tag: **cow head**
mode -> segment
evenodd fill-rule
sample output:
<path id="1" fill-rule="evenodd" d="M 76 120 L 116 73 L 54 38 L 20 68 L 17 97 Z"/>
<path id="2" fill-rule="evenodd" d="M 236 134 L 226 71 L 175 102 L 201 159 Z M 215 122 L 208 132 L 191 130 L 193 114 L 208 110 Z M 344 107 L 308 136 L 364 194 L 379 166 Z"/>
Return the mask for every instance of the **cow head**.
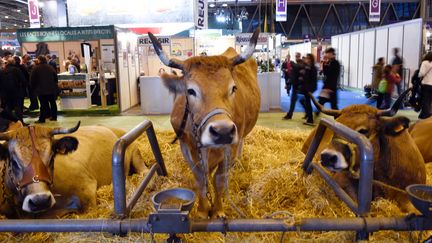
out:
<path id="1" fill-rule="evenodd" d="M 235 74 L 233 71 L 236 66 L 248 60 L 252 55 L 255 49 L 259 33 L 259 29 L 257 29 L 252 36 L 249 45 L 243 53 L 234 56 L 230 58 L 224 55 L 214 56 L 202 56 L 192 57 L 184 61 L 179 60 L 174 58 L 168 59 L 156 37 L 152 33 L 148 33 L 156 52 L 163 63 L 168 66 L 173 68 L 182 69 L 183 75 L 181 76 L 165 74 L 161 76 L 165 85 L 169 90 L 177 95 L 184 95 L 186 104 L 185 114 L 189 116 L 193 124 L 195 132 L 194 136 L 204 147 L 215 147 L 227 144 L 237 143 L 238 139 L 238 134 L 237 127 L 231 116 L 233 113 L 235 105 L 235 99 L 237 88 Z"/>
<path id="2" fill-rule="evenodd" d="M 0 141 L 7 141 L 1 145 L 0 156 L 0 160 L 6 161 L 6 171 L 4 181 L 9 190 L 15 195 L 15 201 L 21 206 L 23 211 L 35 213 L 48 209 L 55 204 L 55 200 L 50 188 L 53 182 L 54 157 L 56 153 L 65 154 L 76 150 L 78 145 L 78 141 L 75 137 L 66 136 L 60 139 L 54 139 L 54 135 L 74 133 L 79 127 L 80 121 L 76 126 L 70 129 L 58 128 L 50 128 L 38 126 L 21 127 L 15 130 L 4 133 L 0 133 Z"/>
<path id="3" fill-rule="evenodd" d="M 335 117 L 337 121 L 354 130 L 363 136 L 367 137 L 371 142 L 374 149 L 374 157 L 375 161 L 379 161 L 381 146 L 381 142 L 388 136 L 393 137 L 399 135 L 409 127 L 409 119 L 405 117 L 393 117 L 397 112 L 405 96 L 411 90 L 407 90 L 402 94 L 390 109 L 386 110 L 379 110 L 368 105 L 351 105 L 342 110 L 333 110 L 327 109 L 317 102 L 314 97 L 310 95 L 317 108 L 324 113 Z M 357 147 L 335 135 L 331 140 L 327 147 L 321 153 L 321 164 L 330 170 L 336 172 L 344 170 L 349 170 L 354 176 L 359 167 L 359 159 Z"/>

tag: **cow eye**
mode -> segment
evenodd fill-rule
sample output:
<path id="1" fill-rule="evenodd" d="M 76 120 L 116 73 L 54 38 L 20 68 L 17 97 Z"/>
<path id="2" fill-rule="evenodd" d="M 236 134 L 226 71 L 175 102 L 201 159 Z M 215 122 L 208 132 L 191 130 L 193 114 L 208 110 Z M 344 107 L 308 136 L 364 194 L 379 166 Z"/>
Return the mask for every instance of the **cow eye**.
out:
<path id="1" fill-rule="evenodd" d="M 361 128 L 363 129 L 359 129 L 358 132 L 363 135 L 368 135 L 369 131 L 367 129 Z"/>
<path id="2" fill-rule="evenodd" d="M 231 92 L 231 94 L 233 94 L 237 91 L 237 87 L 235 86 L 233 86 Z"/>
<path id="3" fill-rule="evenodd" d="M 15 174 L 19 172 L 20 170 L 20 166 L 17 160 L 13 159 L 11 159 L 12 170 Z"/>
<path id="4" fill-rule="evenodd" d="M 190 95 L 196 97 L 196 93 L 194 89 L 188 89 L 187 91 L 188 95 Z"/>

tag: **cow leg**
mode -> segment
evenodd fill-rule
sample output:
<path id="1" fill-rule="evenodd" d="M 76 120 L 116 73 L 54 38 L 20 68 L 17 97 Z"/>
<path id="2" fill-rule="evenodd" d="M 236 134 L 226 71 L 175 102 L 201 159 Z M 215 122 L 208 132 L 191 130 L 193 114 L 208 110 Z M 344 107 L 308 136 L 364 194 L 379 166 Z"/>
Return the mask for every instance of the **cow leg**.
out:
<path id="1" fill-rule="evenodd" d="M 214 175 L 213 180 L 213 184 L 215 188 L 215 193 L 214 204 L 212 210 L 212 218 L 226 218 L 223 208 L 222 200 L 224 196 L 225 188 L 225 182 L 227 175 L 225 172 L 228 171 L 224 168 L 224 164 L 222 161 L 218 166 Z"/>

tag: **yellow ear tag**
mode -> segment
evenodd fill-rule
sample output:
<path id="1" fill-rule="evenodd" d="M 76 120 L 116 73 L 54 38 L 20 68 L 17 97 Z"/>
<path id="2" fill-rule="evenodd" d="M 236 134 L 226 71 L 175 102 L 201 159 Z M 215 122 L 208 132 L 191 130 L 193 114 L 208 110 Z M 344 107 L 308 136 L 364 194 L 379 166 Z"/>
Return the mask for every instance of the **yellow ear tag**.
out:
<path id="1" fill-rule="evenodd" d="M 401 124 L 400 123 L 397 127 L 396 126 L 394 130 L 397 134 L 398 133 L 404 130 L 406 128 Z"/>

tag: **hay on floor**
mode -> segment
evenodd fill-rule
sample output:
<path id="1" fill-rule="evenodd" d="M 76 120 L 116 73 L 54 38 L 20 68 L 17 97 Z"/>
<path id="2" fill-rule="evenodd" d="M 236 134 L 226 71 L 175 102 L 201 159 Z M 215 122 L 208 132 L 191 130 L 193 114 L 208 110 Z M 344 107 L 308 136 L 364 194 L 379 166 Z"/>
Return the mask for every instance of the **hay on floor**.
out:
<path id="1" fill-rule="evenodd" d="M 341 202 L 317 174 L 305 175 L 301 168 L 304 157 L 301 147 L 309 132 L 298 130 L 290 130 L 278 131 L 257 126 L 250 135 L 246 138 L 242 158 L 238 160 L 230 171 L 229 181 L 231 198 L 238 207 L 250 218 L 263 218 L 277 211 L 285 211 L 295 215 L 294 220 L 309 217 L 354 217 L 353 213 Z M 174 136 L 174 132 L 156 132 L 168 171 L 169 177 L 156 177 L 149 186 L 131 214 L 132 218 L 144 217 L 154 210 L 149 200 L 153 194 L 163 189 L 178 187 L 183 187 L 195 189 L 194 179 L 182 156 L 178 144 L 169 144 Z M 59 234 L 45 233 L 21 234 L 16 235 L 5 233 L 0 235 L 1 241 L 39 242 L 43 241 L 66 242 L 138 242 L 150 240 L 150 234 L 131 233 L 124 237 L 116 237 L 106 233 L 63 233 Z M 181 236 L 188 242 L 276 242 L 281 239 L 282 233 L 229 233 L 225 235 L 218 233 L 195 233 Z M 310 240 L 324 242 L 349 242 L 354 240 L 354 232 L 285 232 L 284 242 L 309 242 Z M 102 187 L 98 191 L 98 206 L 90 209 L 84 214 L 67 216 L 69 218 L 109 218 L 113 210 L 113 204 L 112 185 Z M 396 242 L 417 240 L 418 234 L 414 233 L 386 231 L 374 233 L 371 237 L 372 242 Z M 403 214 L 394 203 L 384 199 L 378 199 L 372 203 L 371 216 L 397 216 Z M 139 148 L 147 163 L 155 163 L 147 138 L 143 136 L 139 138 Z M 127 192 L 129 197 L 143 177 L 139 174 L 127 178 Z M 225 210 L 229 218 L 239 217 L 225 200 Z M 166 239 L 168 235 L 155 235 L 158 242 Z M 431 179 L 432 167 L 428 172 L 428 184 Z M 430 232 L 424 232 L 423 239 L 427 237 Z M 194 208 L 192 215 L 196 214 Z"/>

